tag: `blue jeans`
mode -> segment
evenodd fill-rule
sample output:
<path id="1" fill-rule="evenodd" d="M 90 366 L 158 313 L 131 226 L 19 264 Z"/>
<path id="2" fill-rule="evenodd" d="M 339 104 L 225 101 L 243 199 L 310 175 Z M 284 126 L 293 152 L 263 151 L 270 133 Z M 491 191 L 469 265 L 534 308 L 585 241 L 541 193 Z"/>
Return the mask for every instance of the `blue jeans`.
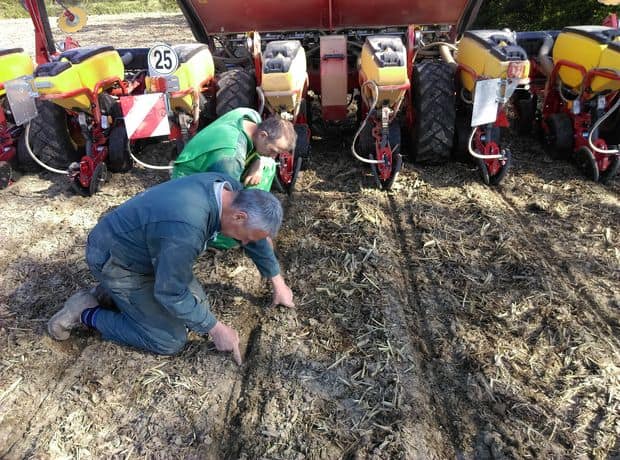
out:
<path id="1" fill-rule="evenodd" d="M 124 266 L 108 252 L 88 243 L 86 251 L 86 260 L 91 272 L 113 299 L 119 311 L 102 309 L 97 313 L 95 327 L 105 339 L 150 351 L 158 354 L 171 355 L 180 352 L 187 341 L 187 328 L 183 322 L 169 313 L 154 297 L 154 276 L 133 272 Z M 197 301 L 209 306 L 208 297 L 195 277 L 190 284 L 189 288 Z"/>

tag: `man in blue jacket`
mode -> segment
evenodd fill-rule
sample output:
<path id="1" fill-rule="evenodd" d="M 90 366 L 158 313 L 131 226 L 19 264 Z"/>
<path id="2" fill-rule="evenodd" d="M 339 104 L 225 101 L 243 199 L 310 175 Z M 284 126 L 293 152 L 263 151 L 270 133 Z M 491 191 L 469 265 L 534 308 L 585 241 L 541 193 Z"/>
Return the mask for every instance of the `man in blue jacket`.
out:
<path id="1" fill-rule="evenodd" d="M 219 233 L 239 240 L 263 276 L 270 279 L 273 287 L 273 303 L 294 307 L 292 292 L 283 279 L 278 262 L 267 237 L 275 237 L 283 219 L 281 203 L 270 193 L 259 190 L 244 190 L 242 184 L 227 175 L 216 173 L 199 173 L 157 185 L 129 200 L 102 218 L 88 236 L 86 258 L 89 268 L 106 293 L 110 295 L 118 310 L 103 309 L 90 291 L 80 291 L 67 300 L 64 307 L 49 320 L 48 329 L 51 336 L 59 340 L 69 339 L 71 329 L 81 324 L 97 329 L 104 338 L 161 354 L 174 354 L 180 351 L 187 341 L 187 329 L 209 334 L 218 350 L 231 351 L 236 362 L 241 365 L 238 334 L 235 330 L 218 321 L 210 310 L 206 294 L 193 275 L 192 268 L 196 259 Z"/>

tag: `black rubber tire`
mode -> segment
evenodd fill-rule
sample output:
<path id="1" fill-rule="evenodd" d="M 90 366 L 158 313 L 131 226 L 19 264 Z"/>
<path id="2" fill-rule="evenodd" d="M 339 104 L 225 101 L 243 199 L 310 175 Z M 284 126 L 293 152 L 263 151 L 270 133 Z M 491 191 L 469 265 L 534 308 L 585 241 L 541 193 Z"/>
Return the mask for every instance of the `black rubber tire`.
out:
<path id="1" fill-rule="evenodd" d="M 370 165 L 377 187 L 382 190 L 390 190 L 402 166 L 402 157 L 400 153 L 402 147 L 401 142 L 401 128 L 398 118 L 390 124 L 388 133 L 390 145 L 393 151 L 392 162 L 392 172 L 388 180 L 384 181 L 379 179 L 377 166 L 373 164 Z M 360 133 L 356 149 L 358 155 L 371 159 L 376 159 L 376 146 L 375 139 L 372 134 L 373 123 L 369 121 L 364 127 Z"/>
<path id="2" fill-rule="evenodd" d="M 557 113 L 549 116 L 546 121 L 548 130 L 544 140 L 545 149 L 550 156 L 555 159 L 568 159 L 569 155 L 573 148 L 573 129 L 572 122 L 569 115 L 565 113 Z"/>
<path id="3" fill-rule="evenodd" d="M 6 161 L 0 161 L 0 190 L 5 188 L 9 186 L 13 179 L 13 170 L 10 162 Z"/>
<path id="4" fill-rule="evenodd" d="M 512 166 L 512 156 L 510 150 L 505 150 L 505 154 L 507 159 L 506 162 L 495 175 L 490 175 L 487 165 L 483 159 L 476 158 L 475 161 L 478 166 L 480 175 L 485 184 L 494 186 L 499 184 L 506 176 Z M 494 126 L 485 130 L 485 133 L 487 137 L 487 142 L 495 142 L 498 146 L 501 145 L 501 127 Z"/>
<path id="5" fill-rule="evenodd" d="M 32 158 L 28 152 L 25 143 L 25 133 L 22 133 L 19 138 L 16 148 L 16 158 L 17 160 L 16 165 L 19 170 L 23 172 L 30 173 L 35 173 L 41 171 L 42 169 Z"/>
<path id="6" fill-rule="evenodd" d="M 67 120 L 67 113 L 63 108 L 48 101 L 37 101 L 38 116 L 30 122 L 29 144 L 32 150 L 39 160 L 51 167 L 58 169 L 66 169 L 73 161 L 80 161 L 80 155 L 77 148 L 70 135 Z M 30 157 L 25 145 L 25 139 L 23 135 L 18 142 L 17 154 L 20 168 L 26 172 L 37 172 L 43 169 Z"/>
<path id="7" fill-rule="evenodd" d="M 256 109 L 257 105 L 256 80 L 254 74 L 242 69 L 234 69 L 222 73 L 217 83 L 216 104 L 216 113 L 217 117 L 221 116 L 230 111 L 240 107 L 246 107 Z"/>
<path id="8" fill-rule="evenodd" d="M 360 133 L 357 140 L 356 151 L 359 155 L 365 158 L 372 157 L 374 160 L 376 151 L 375 139 L 372 134 L 373 123 L 370 119 Z M 398 146 L 398 151 L 401 152 L 401 128 L 398 119 L 396 119 L 390 124 L 388 133 L 390 144 L 393 150 Z"/>
<path id="9" fill-rule="evenodd" d="M 512 155 L 510 151 L 506 149 L 505 154 L 507 158 L 506 163 L 504 164 L 498 173 L 494 175 L 489 177 L 489 185 L 497 185 L 505 178 L 512 166 Z"/>
<path id="10" fill-rule="evenodd" d="M 126 130 L 122 122 L 118 122 L 110 131 L 108 143 L 108 156 L 107 161 L 109 170 L 114 173 L 125 172 L 129 171 L 133 166 L 133 161 L 129 153 L 128 144 L 128 140 Z"/>
<path id="11" fill-rule="evenodd" d="M 599 134 L 602 139 L 604 139 L 607 145 L 620 145 L 620 107 L 609 117 L 605 120 L 599 129 Z M 614 101 L 617 101 L 617 97 Z"/>
<path id="12" fill-rule="evenodd" d="M 106 164 L 102 162 L 98 164 L 95 168 L 89 187 L 89 195 L 92 196 L 96 194 L 100 190 L 102 186 L 108 179 L 108 174 Z"/>
<path id="13" fill-rule="evenodd" d="M 204 94 L 200 94 L 199 107 L 200 111 L 198 125 L 198 132 L 216 119 L 216 112 L 215 101 L 213 97 L 208 97 Z"/>
<path id="14" fill-rule="evenodd" d="M 462 106 L 457 108 L 455 124 L 454 143 L 453 141 L 452 160 L 463 163 L 471 163 L 473 159 L 469 152 L 468 145 L 469 138 L 473 129 L 470 125 L 471 121 L 471 109 Z"/>
<path id="15" fill-rule="evenodd" d="M 594 182 L 599 182 L 599 173 L 598 166 L 596 162 L 595 158 L 592 152 L 589 148 L 584 146 L 577 150 L 574 156 L 577 166 L 581 172 L 585 174 L 586 177 Z"/>
<path id="16" fill-rule="evenodd" d="M 287 194 L 288 196 L 292 195 L 295 189 L 295 185 L 298 178 L 304 162 L 304 158 L 296 155 L 294 158 L 292 179 L 290 184 L 284 184 L 280 179 L 278 171 L 272 184 L 272 189 L 275 188 L 278 192 Z"/>
<path id="17" fill-rule="evenodd" d="M 603 184 L 607 184 L 617 176 L 620 169 L 620 156 L 614 156 L 611 161 L 611 163 L 605 171 L 599 172 L 599 182 Z"/>
<path id="18" fill-rule="evenodd" d="M 308 131 L 309 129 L 307 125 L 296 124 L 294 127 L 297 137 L 295 148 L 295 155 L 307 159 L 310 157 L 311 152 L 310 139 L 308 136 Z"/>
<path id="19" fill-rule="evenodd" d="M 446 63 L 441 61 L 425 61 L 414 66 L 412 96 L 415 115 L 415 123 L 412 131 L 411 156 L 412 160 L 418 163 L 429 164 L 440 164 L 449 162 L 454 140 L 456 111 L 455 106 L 455 90 L 453 69 Z"/>
<path id="20" fill-rule="evenodd" d="M 514 127 L 518 134 L 523 135 L 531 135 L 534 131 L 534 126 L 536 115 L 536 108 L 537 100 L 535 95 L 528 94 L 527 97 L 523 97 L 513 100 L 514 108 L 516 115 L 514 122 Z"/>

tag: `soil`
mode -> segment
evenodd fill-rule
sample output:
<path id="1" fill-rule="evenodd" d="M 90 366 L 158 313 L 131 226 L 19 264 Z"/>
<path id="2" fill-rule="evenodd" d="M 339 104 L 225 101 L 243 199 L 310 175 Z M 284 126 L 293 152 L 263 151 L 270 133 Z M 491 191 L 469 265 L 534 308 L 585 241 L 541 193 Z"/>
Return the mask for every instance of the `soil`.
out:
<path id="1" fill-rule="evenodd" d="M 0 193 L 0 446 L 0 458 L 267 458 L 388 459 L 619 458 L 620 446 L 620 177 L 605 186 L 586 180 L 572 164 L 549 160 L 536 140 L 507 136 L 516 164 L 499 188 L 484 187 L 474 166 L 457 163 L 423 169 L 407 162 L 391 193 L 375 190 L 369 168 L 355 161 L 337 132 L 329 132 L 323 140 L 315 138 L 311 157 L 292 197 L 278 194 L 285 208 L 285 222 L 275 244 L 285 275 L 295 294 L 296 308 L 270 308 L 270 291 L 248 258 L 237 251 L 202 254 L 194 270 L 212 298 L 217 317 L 240 332 L 245 363 L 238 368 L 229 355 L 217 353 L 208 338 L 193 335 L 186 349 L 176 357 L 162 357 L 103 341 L 96 333 L 81 328 L 66 342 L 56 342 L 46 334 L 45 323 L 73 292 L 94 282 L 83 259 L 85 237 L 101 215 L 148 187 L 168 179 L 165 174 L 139 168 L 112 176 L 99 193 L 89 199 L 72 194 L 65 177 L 46 173 L 24 176 Z M 74 37 L 83 45 L 150 46 L 154 41 L 187 42 L 192 38 L 179 15 L 94 18 Z M 33 42 L 29 21 L 2 21 L 1 47 L 27 46 Z M 146 153 L 153 158 L 169 157 L 171 149 L 163 144 Z"/>

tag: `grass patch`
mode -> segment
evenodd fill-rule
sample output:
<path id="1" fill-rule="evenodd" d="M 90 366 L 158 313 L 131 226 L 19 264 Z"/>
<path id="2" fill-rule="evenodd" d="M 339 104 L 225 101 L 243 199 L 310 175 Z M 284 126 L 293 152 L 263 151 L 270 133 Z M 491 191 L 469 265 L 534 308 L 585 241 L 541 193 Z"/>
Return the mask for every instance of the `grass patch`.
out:
<path id="1" fill-rule="evenodd" d="M 87 0 L 83 1 L 66 1 L 62 3 L 68 6 L 77 5 L 85 9 L 88 15 L 113 14 L 159 12 L 181 12 L 175 0 L 148 0 L 144 1 L 136 0 L 103 1 Z M 27 12 L 21 5 L 19 1 L 14 1 L 0 0 L 0 19 L 25 18 L 29 17 Z M 49 17 L 57 17 L 61 12 L 62 8 L 54 1 L 45 1 Z"/>

